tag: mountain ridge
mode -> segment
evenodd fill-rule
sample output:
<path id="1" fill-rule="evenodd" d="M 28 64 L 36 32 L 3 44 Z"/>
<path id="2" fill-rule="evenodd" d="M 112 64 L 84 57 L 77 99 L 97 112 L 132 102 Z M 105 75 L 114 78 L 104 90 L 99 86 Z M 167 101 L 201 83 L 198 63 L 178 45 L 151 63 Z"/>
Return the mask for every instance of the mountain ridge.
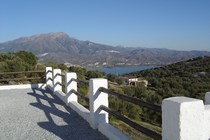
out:
<path id="1" fill-rule="evenodd" d="M 49 33 L 43 34 L 38 34 L 26 37 L 21 37 L 14 40 L 9 41 L 0 43 L 0 52 L 16 52 L 22 50 L 28 51 L 34 53 L 38 57 L 40 62 L 44 63 L 48 61 L 54 61 L 58 63 L 70 63 L 79 65 L 84 66 L 101 66 L 124 65 L 163 65 L 200 56 L 210 56 L 210 52 L 206 51 L 179 51 L 166 49 L 160 48 L 162 49 L 154 48 L 136 48 L 116 47 L 109 45 L 102 44 L 89 41 L 85 41 L 74 38 L 63 32 L 53 32 Z"/>

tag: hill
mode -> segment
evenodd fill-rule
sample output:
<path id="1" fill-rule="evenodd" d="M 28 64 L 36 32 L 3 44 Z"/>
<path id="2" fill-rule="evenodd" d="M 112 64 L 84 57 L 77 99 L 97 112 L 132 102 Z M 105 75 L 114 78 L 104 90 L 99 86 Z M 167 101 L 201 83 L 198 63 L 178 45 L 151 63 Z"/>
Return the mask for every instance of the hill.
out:
<path id="1" fill-rule="evenodd" d="M 210 56 L 210 52 L 202 51 L 179 51 L 164 49 L 159 49 L 137 48 L 113 47 L 113 46 L 96 43 L 89 41 L 85 41 L 79 40 L 68 35 L 62 32 L 55 32 L 57 33 L 40 34 L 27 37 L 22 37 L 8 42 L 0 43 L 0 52 L 16 52 L 21 50 L 28 51 L 32 52 L 38 57 L 40 62 L 53 61 L 59 63 L 69 63 L 76 64 L 82 66 L 102 66 L 125 65 L 163 65 L 200 56 L 206 56 L 204 55 Z"/>
<path id="2" fill-rule="evenodd" d="M 150 84 L 148 88 L 155 90 L 157 94 L 163 98 L 174 96 L 184 96 L 203 99 L 206 92 L 210 91 L 210 57 L 205 56 L 207 57 L 200 57 L 188 60 L 157 68 L 152 69 L 150 70 L 146 70 L 129 74 L 130 77 L 130 75 L 138 77 L 143 77 L 148 80 Z"/>

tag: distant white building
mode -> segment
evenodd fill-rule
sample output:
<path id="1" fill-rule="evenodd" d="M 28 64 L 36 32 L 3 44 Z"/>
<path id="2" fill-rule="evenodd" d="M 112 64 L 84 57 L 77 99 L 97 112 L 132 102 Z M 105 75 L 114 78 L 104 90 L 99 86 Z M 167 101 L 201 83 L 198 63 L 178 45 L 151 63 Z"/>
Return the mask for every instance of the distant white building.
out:
<path id="1" fill-rule="evenodd" d="M 146 88 L 148 84 L 148 81 L 142 78 L 131 77 L 127 77 L 129 78 L 126 78 L 126 82 L 128 85 L 132 85 L 136 86 L 138 82 L 139 83 L 143 83 L 145 86 Z"/>
<path id="2" fill-rule="evenodd" d="M 103 64 L 103 66 L 108 64 L 106 63 L 108 62 L 103 62 L 102 66 Z"/>

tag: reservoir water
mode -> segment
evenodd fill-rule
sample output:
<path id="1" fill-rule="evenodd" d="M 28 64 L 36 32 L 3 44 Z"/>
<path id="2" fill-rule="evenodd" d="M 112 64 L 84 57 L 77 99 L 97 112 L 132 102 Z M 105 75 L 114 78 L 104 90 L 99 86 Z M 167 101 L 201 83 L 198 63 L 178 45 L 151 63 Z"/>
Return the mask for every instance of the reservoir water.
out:
<path id="1" fill-rule="evenodd" d="M 102 72 L 105 72 L 107 74 L 113 74 L 117 75 L 129 73 L 138 71 L 154 68 L 158 66 L 127 66 L 125 67 L 113 67 L 109 68 L 105 67 L 97 68 L 95 69 L 98 70 Z"/>

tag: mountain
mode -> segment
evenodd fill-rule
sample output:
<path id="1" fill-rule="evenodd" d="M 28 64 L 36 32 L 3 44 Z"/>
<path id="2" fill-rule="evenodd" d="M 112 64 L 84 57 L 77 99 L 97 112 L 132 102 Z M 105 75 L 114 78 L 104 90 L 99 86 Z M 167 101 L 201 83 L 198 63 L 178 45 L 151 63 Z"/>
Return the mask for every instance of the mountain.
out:
<path id="1" fill-rule="evenodd" d="M 85 41 L 79 40 L 68 35 L 62 32 L 58 32 L 54 33 L 42 34 L 35 35 L 28 37 L 22 37 L 15 40 L 9 41 L 8 42 L 0 43 L 0 52 L 15 52 L 21 50 L 29 51 L 33 53 L 38 57 L 40 62 L 53 61 L 59 63 L 70 63 L 79 65 L 83 66 L 104 65 L 108 66 L 115 65 L 162 65 L 183 60 L 200 56 L 210 55 L 210 52 L 202 51 L 177 51 L 165 49 L 159 49 L 137 48 L 115 47 L 108 45 L 100 44 L 89 41 Z"/>

